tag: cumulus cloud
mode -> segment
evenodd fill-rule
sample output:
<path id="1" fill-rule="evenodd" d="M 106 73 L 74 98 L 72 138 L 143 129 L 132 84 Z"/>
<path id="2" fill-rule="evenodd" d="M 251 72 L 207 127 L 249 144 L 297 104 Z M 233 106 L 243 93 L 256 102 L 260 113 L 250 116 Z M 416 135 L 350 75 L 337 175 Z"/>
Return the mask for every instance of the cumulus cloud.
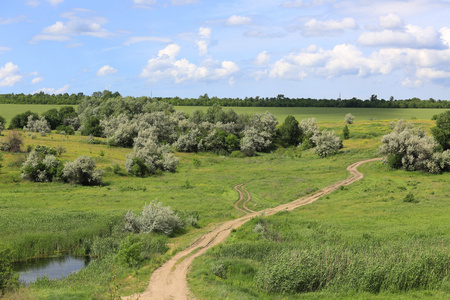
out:
<path id="1" fill-rule="evenodd" d="M 271 55 L 267 54 L 267 51 L 263 51 L 258 54 L 255 60 L 255 64 L 262 66 L 268 64 L 270 60 L 270 56 Z"/>
<path id="2" fill-rule="evenodd" d="M 206 55 L 208 53 L 208 49 L 209 45 L 210 45 L 212 32 L 210 28 L 202 27 L 200 27 L 199 30 L 198 37 L 199 35 L 199 40 L 196 41 L 199 51 L 199 55 L 202 56 Z"/>
<path id="3" fill-rule="evenodd" d="M 0 68 L 0 86 L 12 86 L 21 80 L 23 76 L 20 74 L 20 70 L 18 66 L 13 64 L 12 62 L 7 62 L 5 65 Z"/>
<path id="4" fill-rule="evenodd" d="M 376 32 L 365 32 L 360 35 L 358 39 L 358 43 L 363 46 L 373 47 L 416 48 L 427 48 L 434 49 L 443 47 L 439 32 L 433 27 L 422 28 L 418 26 L 410 25 L 406 25 L 403 30 L 384 30 Z"/>
<path id="5" fill-rule="evenodd" d="M 384 16 L 380 16 L 379 19 L 380 26 L 385 29 L 395 29 L 402 28 L 404 25 L 403 20 L 398 15 L 391 13 L 391 14 Z"/>
<path id="6" fill-rule="evenodd" d="M 108 65 L 106 65 L 102 67 L 96 72 L 97 76 L 103 76 L 111 74 L 113 74 L 117 73 L 117 69 L 114 68 Z"/>
<path id="7" fill-rule="evenodd" d="M 36 43 L 42 41 L 66 41 L 71 40 L 73 36 L 77 36 L 81 35 L 102 38 L 108 38 L 113 34 L 101 26 L 108 22 L 107 18 L 89 16 L 92 12 L 82 9 L 76 9 L 72 11 L 61 15 L 64 18 L 68 19 L 68 21 L 58 21 L 54 24 L 44 28 L 40 34 L 33 36 L 31 42 Z"/>
<path id="8" fill-rule="evenodd" d="M 233 16 L 229 17 L 225 24 L 225 25 L 229 26 L 233 26 L 246 25 L 251 24 L 251 18 L 249 17 L 244 16 L 232 15 Z"/>
<path id="9" fill-rule="evenodd" d="M 42 81 L 43 81 L 44 78 L 42 77 L 34 77 L 36 78 L 32 79 L 31 84 L 33 85 L 38 83 Z"/>
<path id="10" fill-rule="evenodd" d="M 280 38 L 286 36 L 286 33 L 282 32 L 275 32 L 265 29 L 253 29 L 244 33 L 244 35 L 247 37 L 258 38 L 263 38 L 267 39 L 268 38 Z"/>
<path id="11" fill-rule="evenodd" d="M 58 89 L 52 88 L 43 88 L 35 91 L 30 94 L 34 94 L 38 93 L 43 92 L 47 94 L 61 94 L 67 92 L 70 86 L 71 85 L 66 85 Z"/>
<path id="12" fill-rule="evenodd" d="M 418 80 L 412 80 L 408 77 L 402 81 L 402 86 L 408 88 L 418 88 L 422 86 L 422 81 L 417 79 Z"/>
<path id="13" fill-rule="evenodd" d="M 146 78 L 151 81 L 156 82 L 160 80 L 167 80 L 179 83 L 194 81 L 205 81 L 229 79 L 229 78 L 240 69 L 234 62 L 228 61 L 222 61 L 222 62 L 210 59 L 203 60 L 200 65 L 193 64 L 184 58 L 180 59 L 176 58 L 181 49 L 179 45 L 175 44 L 172 44 L 159 51 L 158 57 L 154 58 L 148 60 L 147 64 L 143 69 L 141 73 L 141 77 Z"/>
<path id="14" fill-rule="evenodd" d="M 306 36 L 336 35 L 341 33 L 347 29 L 357 29 L 358 27 L 357 23 L 356 23 L 355 19 L 351 18 L 345 18 L 339 21 L 334 20 L 320 21 L 313 18 L 304 24 L 301 28 L 302 34 Z"/>

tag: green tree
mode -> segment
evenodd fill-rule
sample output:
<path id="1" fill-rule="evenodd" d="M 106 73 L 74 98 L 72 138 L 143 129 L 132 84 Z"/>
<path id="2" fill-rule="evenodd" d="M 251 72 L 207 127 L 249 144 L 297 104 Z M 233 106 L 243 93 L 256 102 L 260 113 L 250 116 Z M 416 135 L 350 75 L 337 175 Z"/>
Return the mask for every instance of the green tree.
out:
<path id="1" fill-rule="evenodd" d="M 3 249 L 0 248 L 0 296 L 7 290 L 14 287 L 18 285 L 18 279 L 19 275 L 15 273 L 12 267 L 12 253 L 9 248 Z"/>
<path id="2" fill-rule="evenodd" d="M 13 117 L 9 125 L 8 129 L 22 129 L 27 125 L 28 121 L 28 116 L 33 115 L 33 119 L 39 119 L 39 117 L 37 113 L 34 113 L 28 110 L 28 111 L 25 112 L 17 115 Z"/>
<path id="3" fill-rule="evenodd" d="M 101 137 L 103 134 L 103 130 L 101 126 L 100 125 L 100 121 L 97 117 L 93 116 L 88 119 L 82 132 L 82 135 L 91 135 L 97 137 Z"/>
<path id="4" fill-rule="evenodd" d="M 348 127 L 346 124 L 344 128 L 343 127 L 342 135 L 343 139 L 349 139 L 350 132 Z"/>
<path id="5" fill-rule="evenodd" d="M 438 115 L 438 116 L 436 120 L 436 126 L 430 129 L 433 135 L 435 140 L 439 143 L 443 150 L 447 150 L 450 149 L 450 110 Z"/>
<path id="6" fill-rule="evenodd" d="M 51 130 L 53 130 L 60 125 L 61 125 L 62 121 L 62 120 L 59 115 L 58 110 L 55 108 L 54 108 L 42 113 L 42 115 L 48 122 L 50 126 Z"/>
<path id="7" fill-rule="evenodd" d="M 303 136 L 302 130 L 299 126 L 299 122 L 296 120 L 294 116 L 290 115 L 288 115 L 285 120 L 283 124 L 278 128 L 278 132 L 280 139 L 280 140 L 289 145 L 298 145 L 302 139 L 302 134 Z"/>

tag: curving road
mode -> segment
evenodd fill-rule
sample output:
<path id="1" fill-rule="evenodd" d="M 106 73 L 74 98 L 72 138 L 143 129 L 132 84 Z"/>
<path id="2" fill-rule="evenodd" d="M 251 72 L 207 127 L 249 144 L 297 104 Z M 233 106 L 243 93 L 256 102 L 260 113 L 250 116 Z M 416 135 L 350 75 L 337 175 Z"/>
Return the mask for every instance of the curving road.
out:
<path id="1" fill-rule="evenodd" d="M 156 270 L 151 276 L 148 288 L 142 294 L 136 294 L 126 297 L 122 299 L 154 299 L 158 300 L 167 299 L 175 300 L 182 299 L 195 299 L 188 289 L 186 278 L 188 269 L 195 258 L 203 254 L 210 248 L 224 241 L 228 237 L 232 230 L 241 226 L 252 218 L 262 213 L 268 216 L 284 210 L 289 211 L 314 202 L 322 196 L 330 193 L 336 190 L 341 186 L 350 184 L 363 178 L 363 174 L 356 169 L 364 163 L 381 160 L 381 158 L 375 158 L 354 163 L 346 168 L 350 173 L 350 177 L 323 188 L 310 195 L 305 196 L 292 202 L 258 212 L 248 209 L 245 205 L 251 198 L 249 192 L 243 188 L 244 184 L 240 184 L 234 187 L 238 191 L 240 198 L 235 204 L 235 208 L 247 213 L 244 216 L 221 224 L 216 228 L 203 236 L 187 248 L 178 253 Z M 243 201 L 244 196 L 239 187 L 247 193 L 247 200 L 243 205 L 244 209 L 239 208 L 237 204 Z"/>

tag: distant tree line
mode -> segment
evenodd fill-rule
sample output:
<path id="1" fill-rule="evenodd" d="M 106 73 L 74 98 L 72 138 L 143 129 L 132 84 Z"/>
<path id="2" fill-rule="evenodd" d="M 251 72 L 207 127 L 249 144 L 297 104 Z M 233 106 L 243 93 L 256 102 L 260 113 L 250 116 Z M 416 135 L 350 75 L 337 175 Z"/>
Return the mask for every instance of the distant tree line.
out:
<path id="1" fill-rule="evenodd" d="M 217 104 L 223 107 L 330 107 L 338 107 L 353 108 L 357 107 L 366 108 L 450 108 L 450 101 L 444 100 L 436 100 L 432 98 L 425 100 L 416 97 L 410 99 L 396 100 L 392 95 L 388 100 L 382 99 L 378 99 L 377 95 L 373 94 L 367 99 L 359 99 L 354 97 L 350 99 L 324 99 L 302 98 L 290 98 L 280 94 L 275 97 L 262 97 L 228 98 L 209 97 L 207 93 L 196 98 L 164 97 L 153 97 L 142 96 L 137 99 L 150 100 L 169 103 L 174 106 L 210 106 Z M 119 92 L 112 92 L 108 90 L 94 92 L 92 95 L 85 95 L 81 92 L 77 94 L 54 94 L 50 95 L 43 92 L 32 94 L 0 94 L 0 104 L 47 104 L 76 105 L 80 104 L 83 100 L 92 98 L 106 100 L 113 98 L 122 97 Z M 135 97 L 124 97 L 129 99 Z"/>

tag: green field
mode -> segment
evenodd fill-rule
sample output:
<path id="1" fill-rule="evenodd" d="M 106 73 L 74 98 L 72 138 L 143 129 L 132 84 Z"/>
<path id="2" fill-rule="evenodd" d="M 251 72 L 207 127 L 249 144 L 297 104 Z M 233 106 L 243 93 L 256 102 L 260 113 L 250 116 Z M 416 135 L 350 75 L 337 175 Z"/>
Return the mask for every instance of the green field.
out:
<path id="1" fill-rule="evenodd" d="M 409 120 L 413 118 L 425 120 L 430 120 L 433 115 L 442 113 L 446 109 L 394 109 L 372 108 L 331 108 L 291 107 L 287 108 L 271 107 L 224 107 L 224 110 L 232 109 L 239 114 L 248 114 L 263 113 L 268 111 L 275 115 L 281 123 L 288 115 L 293 115 L 298 120 L 315 117 L 318 122 L 336 122 L 343 121 L 345 114 L 351 113 L 356 117 L 356 121 L 381 120 L 386 120 L 405 119 Z M 4 117 L 8 122 L 17 114 L 30 110 L 40 114 L 50 109 L 62 107 L 59 105 L 30 105 L 8 104 L 0 104 L 0 115 Z M 189 114 L 196 110 L 201 110 L 206 111 L 208 107 L 184 106 L 175 107 L 176 110 L 181 110 Z"/>
<path id="2" fill-rule="evenodd" d="M 145 289 L 151 272 L 178 250 L 190 244 L 199 236 L 220 222 L 241 216 L 242 212 L 235 210 L 233 204 L 239 198 L 233 186 L 243 182 L 253 198 L 248 206 L 256 211 L 289 202 L 347 177 L 346 167 L 356 161 L 376 157 L 381 136 L 391 131 L 388 120 L 404 118 L 429 130 L 434 125 L 431 116 L 445 111 L 434 109 L 349 109 L 327 108 L 233 108 L 236 112 L 252 114 L 269 110 L 281 123 L 289 113 L 299 120 L 315 116 L 321 129 L 333 129 L 340 133 L 344 125 L 344 115 L 349 112 L 356 117 L 355 124 L 350 125 L 350 139 L 344 141 L 344 147 L 337 155 L 321 159 L 311 150 L 279 149 L 270 153 L 260 153 L 257 157 L 234 158 L 207 153 L 190 154 L 176 153 L 181 163 L 176 172 L 141 178 L 112 172 L 113 163 L 117 163 L 124 169 L 125 156 L 131 149 L 108 147 L 103 144 L 87 144 L 87 137 L 52 134 L 33 138 L 23 133 L 25 150 L 28 145 L 62 146 L 68 150 L 60 158 L 68 162 L 83 154 L 94 157 L 98 166 L 106 171 L 103 186 L 86 187 L 60 183 L 31 183 L 20 179 L 20 167 L 27 154 L 3 153 L 0 180 L 0 246 L 10 246 L 16 260 L 50 255 L 68 250 L 80 254 L 87 253 L 96 237 L 111 238 L 119 236 L 122 244 L 127 238 L 121 230 L 123 215 L 129 210 L 139 212 L 145 204 L 156 199 L 182 213 L 199 213 L 199 228 L 191 228 L 163 240 L 169 249 L 164 253 L 156 252 L 143 264 L 131 267 L 122 265 L 112 258 L 95 261 L 87 269 L 62 280 L 41 280 L 27 287 L 23 287 L 8 296 L 14 299 L 104 299 Z M 435 272 L 428 284 L 416 285 L 408 270 L 429 270 L 439 257 L 444 263 L 449 259 L 450 225 L 447 218 L 450 214 L 450 174 L 432 175 L 419 172 L 392 171 L 380 163 L 370 163 L 359 168 L 366 175 L 364 179 L 294 211 L 252 220 L 234 232 L 224 245 L 217 246 L 195 261 L 189 279 L 191 288 L 198 299 L 311 299 L 352 298 L 359 299 L 424 298 L 445 299 L 450 296 L 449 268 L 444 281 Z M 342 281 L 332 281 L 313 292 L 301 290 L 297 293 L 274 291 L 257 280 L 266 269 L 268 275 L 276 253 L 296 253 L 300 251 L 336 260 L 346 255 L 347 261 L 365 262 L 378 276 L 392 276 L 388 269 L 394 269 L 406 276 L 405 284 L 370 288 L 370 282 L 379 282 L 362 271 L 341 275 Z M 0 105 L 0 114 L 7 118 L 27 110 L 42 112 L 57 106 L 32 105 L 28 106 Z M 265 224 L 266 235 L 253 231 L 258 222 Z M 410 191 L 415 195 L 416 204 L 402 201 Z M 190 113 L 196 107 L 179 107 Z M 149 239 L 158 241 L 159 235 L 149 235 Z M 218 271 L 220 262 L 225 267 L 222 273 Z"/>

